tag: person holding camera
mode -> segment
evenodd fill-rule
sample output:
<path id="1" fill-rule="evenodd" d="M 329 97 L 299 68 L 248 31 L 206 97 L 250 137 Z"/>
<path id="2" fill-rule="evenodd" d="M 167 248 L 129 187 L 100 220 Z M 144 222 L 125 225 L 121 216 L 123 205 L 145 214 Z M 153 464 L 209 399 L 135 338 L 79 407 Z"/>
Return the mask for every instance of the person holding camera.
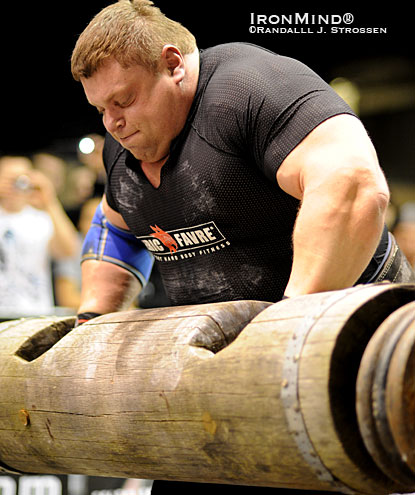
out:
<path id="1" fill-rule="evenodd" d="M 54 295 L 52 279 L 51 260 L 74 255 L 77 249 L 78 241 L 76 229 L 66 214 L 57 197 L 52 183 L 44 174 L 33 168 L 31 160 L 23 156 L 2 156 L 0 160 L 0 310 L 3 316 L 23 316 L 50 313 L 54 305 Z"/>

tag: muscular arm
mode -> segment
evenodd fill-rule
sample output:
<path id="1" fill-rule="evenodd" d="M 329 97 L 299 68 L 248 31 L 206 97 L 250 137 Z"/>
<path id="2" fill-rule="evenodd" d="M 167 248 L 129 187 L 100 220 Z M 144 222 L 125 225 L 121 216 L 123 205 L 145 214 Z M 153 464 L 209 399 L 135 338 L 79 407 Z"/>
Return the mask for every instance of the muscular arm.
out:
<path id="1" fill-rule="evenodd" d="M 284 191 L 302 201 L 293 233 L 294 258 L 291 275 L 284 294 L 290 296 L 340 289 L 353 285 L 367 266 L 376 249 L 383 229 L 385 212 L 389 198 L 387 184 L 378 164 L 375 151 L 360 121 L 350 115 L 341 115 L 332 118 L 321 124 L 287 156 L 277 173 L 277 181 Z"/>
<path id="2" fill-rule="evenodd" d="M 77 313 L 92 312 L 102 314 L 129 309 L 134 301 L 141 289 L 141 285 L 137 278 L 133 276 L 130 272 L 116 265 L 105 261 L 91 260 L 87 260 L 82 263 L 82 281 L 81 302 Z"/>
<path id="3" fill-rule="evenodd" d="M 82 281 L 81 302 L 77 313 L 92 312 L 101 314 L 128 309 L 141 290 L 142 286 L 139 280 L 129 271 L 115 264 L 99 260 L 85 260 L 82 264 Z M 129 229 L 119 214 L 110 208 L 104 196 L 103 201 L 103 210 L 105 215 L 111 223 L 117 227 L 124 229 Z"/>

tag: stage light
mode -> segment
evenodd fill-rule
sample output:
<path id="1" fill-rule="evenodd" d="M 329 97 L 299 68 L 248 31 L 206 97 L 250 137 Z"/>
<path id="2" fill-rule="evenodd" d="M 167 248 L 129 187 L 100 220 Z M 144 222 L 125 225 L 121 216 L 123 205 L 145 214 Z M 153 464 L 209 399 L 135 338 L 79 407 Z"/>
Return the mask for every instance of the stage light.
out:
<path id="1" fill-rule="evenodd" d="M 84 137 L 79 141 L 78 146 L 79 149 L 81 153 L 85 154 L 89 154 L 93 152 L 95 148 L 95 143 L 93 139 L 89 137 Z"/>

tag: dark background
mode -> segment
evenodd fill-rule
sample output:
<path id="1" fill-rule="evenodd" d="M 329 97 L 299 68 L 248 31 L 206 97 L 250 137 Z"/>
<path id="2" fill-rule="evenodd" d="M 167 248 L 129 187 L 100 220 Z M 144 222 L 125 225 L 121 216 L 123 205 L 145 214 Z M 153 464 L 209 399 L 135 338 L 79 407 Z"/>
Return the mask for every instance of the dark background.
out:
<path id="1" fill-rule="evenodd" d="M 406 181 L 414 179 L 414 67 L 413 50 L 410 44 L 411 14 L 403 9 L 402 4 L 389 4 L 375 8 L 363 8 L 357 4 L 328 4 L 323 8 L 304 7 L 294 2 L 284 4 L 270 1 L 238 2 L 212 0 L 208 2 L 197 2 L 158 0 L 157 4 L 166 15 L 180 21 L 196 35 L 200 49 L 229 41 L 245 41 L 261 45 L 281 54 L 291 56 L 305 62 L 328 82 L 341 75 L 350 78 L 359 84 L 365 96 L 363 100 L 372 102 L 369 110 L 362 108 L 361 117 L 373 140 L 388 178 Z M 70 56 L 77 37 L 95 13 L 112 2 L 105 0 L 64 2 L 13 3 L 7 13 L 2 15 L 2 99 L 1 110 L 3 129 L 0 147 L 2 153 L 30 153 L 44 149 L 63 154 L 74 153 L 77 139 L 90 132 L 104 132 L 97 111 L 87 104 L 80 83 L 73 81 L 70 72 Z M 387 34 L 249 34 L 250 12 L 257 14 L 276 15 L 301 13 L 336 14 L 353 13 L 355 20 L 351 27 L 387 27 Z M 408 94 L 408 88 L 412 88 L 412 102 Z M 315 29 L 319 26 L 302 26 Z"/>

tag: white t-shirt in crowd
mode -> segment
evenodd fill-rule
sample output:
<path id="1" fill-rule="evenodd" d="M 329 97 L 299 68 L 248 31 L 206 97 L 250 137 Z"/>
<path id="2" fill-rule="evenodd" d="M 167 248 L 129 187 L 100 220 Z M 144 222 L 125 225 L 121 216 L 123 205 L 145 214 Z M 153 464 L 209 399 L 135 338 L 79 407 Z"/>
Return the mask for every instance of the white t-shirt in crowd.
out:
<path id="1" fill-rule="evenodd" d="M 49 312 L 54 305 L 51 265 L 48 246 L 53 234 L 53 225 L 48 213 L 28 206 L 18 213 L 7 212 L 0 207 L 0 308 L 2 313 L 9 311 L 37 315 L 43 312 Z"/>

